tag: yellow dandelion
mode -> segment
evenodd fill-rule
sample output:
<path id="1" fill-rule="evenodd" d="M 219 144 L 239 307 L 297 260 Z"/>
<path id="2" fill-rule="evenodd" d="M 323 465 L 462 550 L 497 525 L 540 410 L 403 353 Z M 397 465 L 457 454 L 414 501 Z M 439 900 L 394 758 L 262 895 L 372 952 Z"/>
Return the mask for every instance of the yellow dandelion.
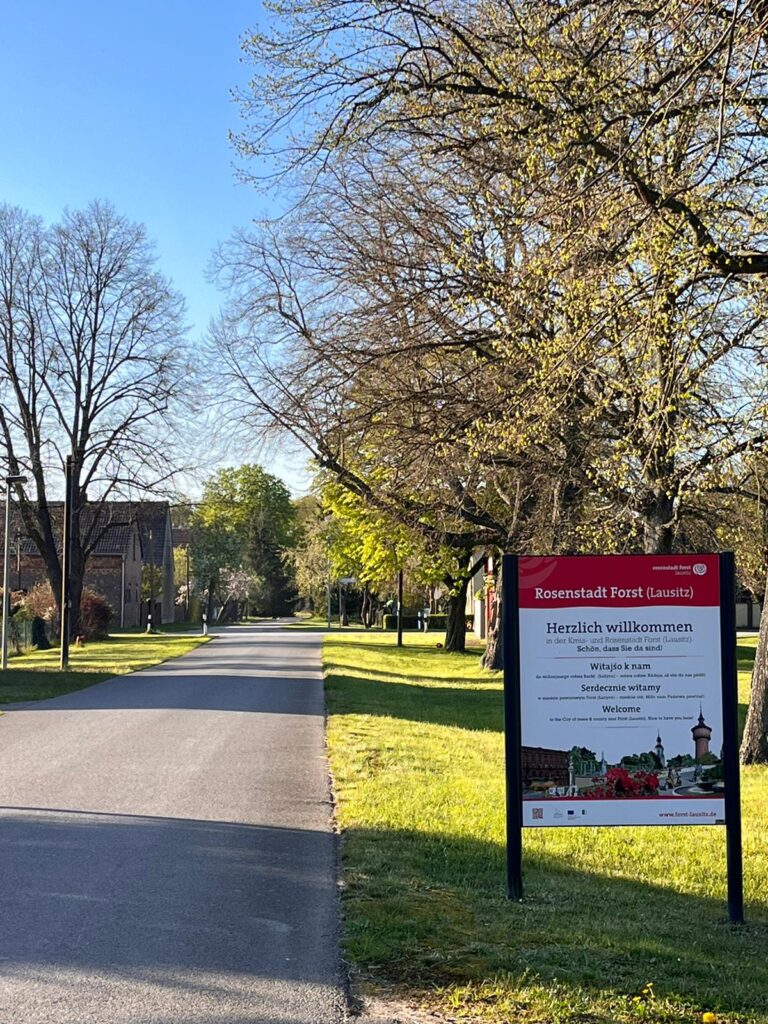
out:
<path id="1" fill-rule="evenodd" d="M 702 1014 L 702 1024 L 717 1024 L 717 1015 L 713 1012 L 709 1011 Z"/>

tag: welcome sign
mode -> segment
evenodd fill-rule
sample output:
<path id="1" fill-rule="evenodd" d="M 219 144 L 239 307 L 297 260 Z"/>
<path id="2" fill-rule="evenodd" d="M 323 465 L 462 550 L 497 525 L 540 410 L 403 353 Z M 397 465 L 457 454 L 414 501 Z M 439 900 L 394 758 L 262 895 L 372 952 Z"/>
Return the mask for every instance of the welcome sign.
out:
<path id="1" fill-rule="evenodd" d="M 723 708 L 722 698 L 719 558 L 715 555 L 524 557 L 516 559 L 520 705 L 520 767 L 524 826 L 719 824 L 724 823 Z"/>

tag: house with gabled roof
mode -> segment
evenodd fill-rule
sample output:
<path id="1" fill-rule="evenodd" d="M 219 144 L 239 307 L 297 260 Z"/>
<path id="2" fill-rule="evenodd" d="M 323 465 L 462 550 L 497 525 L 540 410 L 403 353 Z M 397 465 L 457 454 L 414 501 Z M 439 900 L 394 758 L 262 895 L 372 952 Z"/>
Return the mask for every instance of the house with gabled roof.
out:
<path id="1" fill-rule="evenodd" d="M 173 535 L 170 504 L 166 501 L 106 502 L 104 503 L 114 518 L 137 523 L 141 544 L 143 565 L 149 568 L 152 592 L 151 597 L 154 604 L 153 622 L 166 623 L 175 621 L 175 582 L 174 578 Z"/>
<path id="2" fill-rule="evenodd" d="M 95 541 L 87 559 L 84 586 L 103 594 L 113 609 L 115 624 L 128 627 L 141 625 L 141 582 L 142 552 L 139 528 L 134 520 L 112 520 L 108 508 L 94 506 L 89 515 L 88 508 L 82 510 L 82 527 L 92 533 Z M 11 508 L 9 581 L 11 590 L 28 592 L 37 584 L 47 580 L 45 564 L 34 542 L 27 536 L 17 509 Z M 63 516 L 63 503 L 51 503 L 51 516 L 58 548 L 61 544 Z M 0 501 L 0 574 L 3 570 L 4 530 L 4 503 Z"/>
<path id="3" fill-rule="evenodd" d="M 149 601 L 142 601 L 142 566 L 149 566 L 153 585 L 153 623 L 159 624 L 173 621 L 175 616 L 175 595 L 173 561 L 173 541 L 169 503 L 160 501 L 124 502 L 109 501 L 92 505 L 90 517 L 88 505 L 81 512 L 81 529 L 87 530 L 95 539 L 87 560 L 84 585 L 103 594 L 113 608 L 116 623 L 127 627 L 145 625 Z M 33 541 L 27 536 L 17 510 L 12 507 L 10 539 L 11 563 L 9 568 L 11 587 L 16 590 L 27 590 L 47 578 L 44 563 Z M 57 539 L 62 535 L 63 502 L 49 504 Z M 0 574 L 2 567 L 4 504 L 0 501 Z"/>

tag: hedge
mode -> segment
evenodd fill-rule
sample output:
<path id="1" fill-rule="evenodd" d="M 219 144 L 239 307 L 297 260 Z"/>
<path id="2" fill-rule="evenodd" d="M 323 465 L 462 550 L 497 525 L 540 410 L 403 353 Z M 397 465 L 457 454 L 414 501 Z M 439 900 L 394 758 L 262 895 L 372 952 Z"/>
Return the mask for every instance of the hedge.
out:
<path id="1" fill-rule="evenodd" d="M 429 630 L 445 630 L 447 627 L 447 615 L 443 614 L 434 614 L 429 616 L 428 622 L 429 626 Z M 419 627 L 419 621 L 416 615 L 403 615 L 402 620 L 403 629 L 408 630 L 417 630 Z M 397 615 L 391 614 L 387 614 L 383 616 L 383 628 L 386 630 L 397 630 Z"/>

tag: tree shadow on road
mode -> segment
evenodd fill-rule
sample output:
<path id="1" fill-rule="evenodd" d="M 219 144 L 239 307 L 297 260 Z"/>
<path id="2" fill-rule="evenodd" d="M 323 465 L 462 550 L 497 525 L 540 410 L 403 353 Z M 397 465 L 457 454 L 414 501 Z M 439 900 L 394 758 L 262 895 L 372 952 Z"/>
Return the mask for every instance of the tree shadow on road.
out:
<path id="1" fill-rule="evenodd" d="M 151 974 L 160 985 L 173 984 L 174 972 L 183 972 L 185 990 L 213 975 L 276 978 L 318 985 L 337 983 L 335 945 L 336 925 L 335 837 L 329 832 L 208 821 L 4 806 L 0 811 L 0 848 L 4 880 L 0 894 L 0 973 L 6 976 L 32 968 L 39 973 L 75 970 L 112 973 L 139 980 Z"/>

